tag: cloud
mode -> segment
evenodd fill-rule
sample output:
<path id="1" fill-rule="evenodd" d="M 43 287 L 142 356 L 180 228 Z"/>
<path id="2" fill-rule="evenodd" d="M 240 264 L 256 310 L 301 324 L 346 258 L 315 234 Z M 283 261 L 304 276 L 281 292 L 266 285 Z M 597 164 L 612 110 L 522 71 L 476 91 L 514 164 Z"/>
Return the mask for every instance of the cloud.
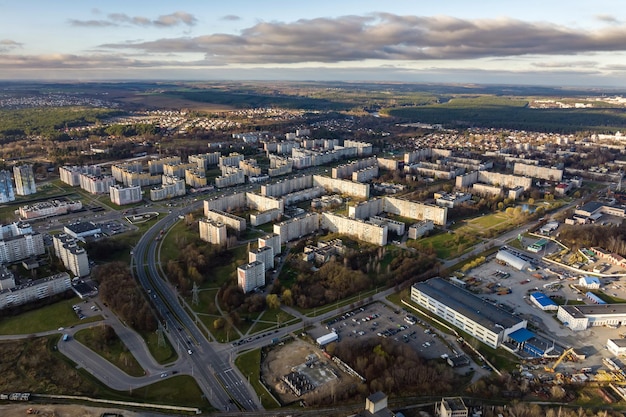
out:
<path id="1" fill-rule="evenodd" d="M 622 22 L 615 17 L 611 15 L 604 14 L 600 14 L 595 16 L 596 19 L 603 22 L 611 24 L 621 24 Z"/>
<path id="2" fill-rule="evenodd" d="M 159 27 L 163 28 L 179 26 L 180 25 L 193 26 L 197 23 L 197 19 L 191 14 L 182 11 L 178 11 L 167 15 L 162 15 L 155 19 L 139 16 L 130 16 L 123 13 L 111 13 L 107 15 L 107 19 L 89 20 L 85 20 L 69 19 L 69 24 L 76 27 L 104 27 L 128 25 L 147 27 Z"/>
<path id="3" fill-rule="evenodd" d="M 241 20 L 241 18 L 240 16 L 229 14 L 231 15 L 226 15 L 221 17 L 221 20 L 228 21 L 237 21 Z"/>
<path id="4" fill-rule="evenodd" d="M 9 39 L 1 39 L 0 42 L 0 53 L 2 53 L 10 51 L 22 47 L 22 43 L 17 42 Z"/>
<path id="5" fill-rule="evenodd" d="M 243 30 L 238 34 L 212 34 L 195 37 L 169 38 L 143 42 L 101 45 L 106 48 L 128 48 L 148 52 L 203 52 L 208 62 L 216 63 L 263 64 L 286 64 L 308 62 L 332 63 L 368 60 L 407 60 L 411 61 L 432 60 L 459 60 L 489 57 L 508 57 L 528 55 L 569 55 L 599 51 L 626 51 L 626 26 L 610 27 L 588 31 L 545 23 L 527 22 L 508 18 L 486 19 L 462 19 L 446 16 L 423 17 L 419 16 L 403 16 L 386 13 L 378 13 L 364 16 L 345 16 L 334 18 L 303 19 L 292 22 L 261 22 Z"/>
<path id="6" fill-rule="evenodd" d="M 533 62 L 532 65 L 538 68 L 594 68 L 598 67 L 598 61 L 579 60 L 581 61 L 551 62 L 553 61 L 547 62 L 548 61 L 542 62 Z"/>

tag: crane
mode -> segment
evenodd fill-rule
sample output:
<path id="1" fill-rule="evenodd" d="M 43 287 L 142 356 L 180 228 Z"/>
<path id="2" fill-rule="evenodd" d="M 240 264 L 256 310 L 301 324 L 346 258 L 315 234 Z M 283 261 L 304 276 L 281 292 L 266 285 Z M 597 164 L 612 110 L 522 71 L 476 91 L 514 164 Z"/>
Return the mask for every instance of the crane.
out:
<path id="1" fill-rule="evenodd" d="M 574 348 L 569 348 L 562 353 L 556 361 L 552 367 L 547 366 L 543 369 L 547 372 L 554 373 L 558 365 L 570 354 L 574 351 Z"/>

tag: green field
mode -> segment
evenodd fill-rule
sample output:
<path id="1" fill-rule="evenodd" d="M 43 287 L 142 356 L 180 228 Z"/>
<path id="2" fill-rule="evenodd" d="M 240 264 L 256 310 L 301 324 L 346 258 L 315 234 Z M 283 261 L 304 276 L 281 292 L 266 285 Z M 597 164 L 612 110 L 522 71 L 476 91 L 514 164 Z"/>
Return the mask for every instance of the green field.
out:
<path id="1" fill-rule="evenodd" d="M 480 240 L 473 234 L 456 232 L 450 232 L 446 233 L 445 232 L 420 239 L 416 241 L 410 241 L 410 247 L 418 248 L 432 248 L 435 252 L 438 258 L 443 259 L 449 259 L 460 255 L 472 249 L 472 246 Z"/>
<path id="2" fill-rule="evenodd" d="M 71 299 L 60 301 L 50 305 L 26 312 L 22 313 L 17 316 L 5 317 L 0 318 L 0 334 L 10 335 L 11 334 L 28 334 L 54 330 L 60 327 L 69 327 L 74 325 L 92 322 L 96 322 L 102 320 L 102 316 L 89 317 L 80 321 L 71 306 L 83 302 L 77 297 Z"/>
<path id="3" fill-rule="evenodd" d="M 281 407 L 273 398 L 265 388 L 260 379 L 261 349 L 256 349 L 239 355 L 234 362 L 244 376 L 248 376 L 250 383 L 259 397 L 264 408 L 267 409 L 273 409 Z"/>

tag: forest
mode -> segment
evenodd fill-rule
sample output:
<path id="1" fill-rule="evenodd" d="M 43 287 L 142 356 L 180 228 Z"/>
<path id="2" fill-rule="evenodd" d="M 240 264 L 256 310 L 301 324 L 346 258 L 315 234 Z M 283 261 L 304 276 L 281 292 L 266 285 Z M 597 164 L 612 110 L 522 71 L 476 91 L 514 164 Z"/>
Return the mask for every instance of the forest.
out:
<path id="1" fill-rule="evenodd" d="M 610 252 L 615 253 L 626 257 L 626 222 L 618 226 L 604 226 L 595 224 L 583 225 L 563 225 L 559 230 L 559 240 L 567 246 L 574 250 L 586 247 L 600 247 Z"/>
<path id="2" fill-rule="evenodd" d="M 574 133 L 582 131 L 599 132 L 615 132 L 624 128 L 626 121 L 626 109 L 622 108 L 564 109 L 536 109 L 527 107 L 527 102 L 518 98 L 507 99 L 500 97 L 482 97 L 480 98 L 456 98 L 445 103 L 413 107 L 390 108 L 380 111 L 385 114 L 410 121 L 437 124 L 441 124 L 450 128 L 468 127 L 497 128 L 543 132 Z"/>
<path id="3" fill-rule="evenodd" d="M 153 313 L 145 297 L 143 292 L 133 277 L 127 264 L 122 262 L 112 262 L 95 268 L 92 276 L 99 284 L 99 291 L 100 299 L 119 316 L 122 321 L 139 331 L 155 331 L 157 327 L 157 323 Z"/>
<path id="4" fill-rule="evenodd" d="M 119 110 L 98 109 L 77 107 L 54 107 L 48 108 L 44 107 L 42 108 L 34 108 L 10 110 L 0 110 L 0 136 L 4 137 L 3 142 L 12 140 L 25 136 L 42 136 L 52 139 L 56 139 L 63 134 L 61 129 L 87 125 L 96 123 L 106 118 L 121 114 Z"/>

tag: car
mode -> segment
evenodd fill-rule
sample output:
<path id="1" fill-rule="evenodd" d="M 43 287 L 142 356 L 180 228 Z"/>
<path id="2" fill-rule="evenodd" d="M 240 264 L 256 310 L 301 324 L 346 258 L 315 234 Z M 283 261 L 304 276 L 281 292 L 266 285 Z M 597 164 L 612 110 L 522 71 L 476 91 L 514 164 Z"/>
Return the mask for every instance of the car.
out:
<path id="1" fill-rule="evenodd" d="M 60 327 L 59 326 L 58 331 L 63 331 L 64 329 L 64 327 Z"/>
<path id="2" fill-rule="evenodd" d="M 168 374 L 166 373 L 161 373 L 160 376 L 160 378 L 164 378 L 168 376 Z"/>
<path id="3" fill-rule="evenodd" d="M 188 349 L 187 352 L 190 356 L 193 352 L 191 349 Z"/>

